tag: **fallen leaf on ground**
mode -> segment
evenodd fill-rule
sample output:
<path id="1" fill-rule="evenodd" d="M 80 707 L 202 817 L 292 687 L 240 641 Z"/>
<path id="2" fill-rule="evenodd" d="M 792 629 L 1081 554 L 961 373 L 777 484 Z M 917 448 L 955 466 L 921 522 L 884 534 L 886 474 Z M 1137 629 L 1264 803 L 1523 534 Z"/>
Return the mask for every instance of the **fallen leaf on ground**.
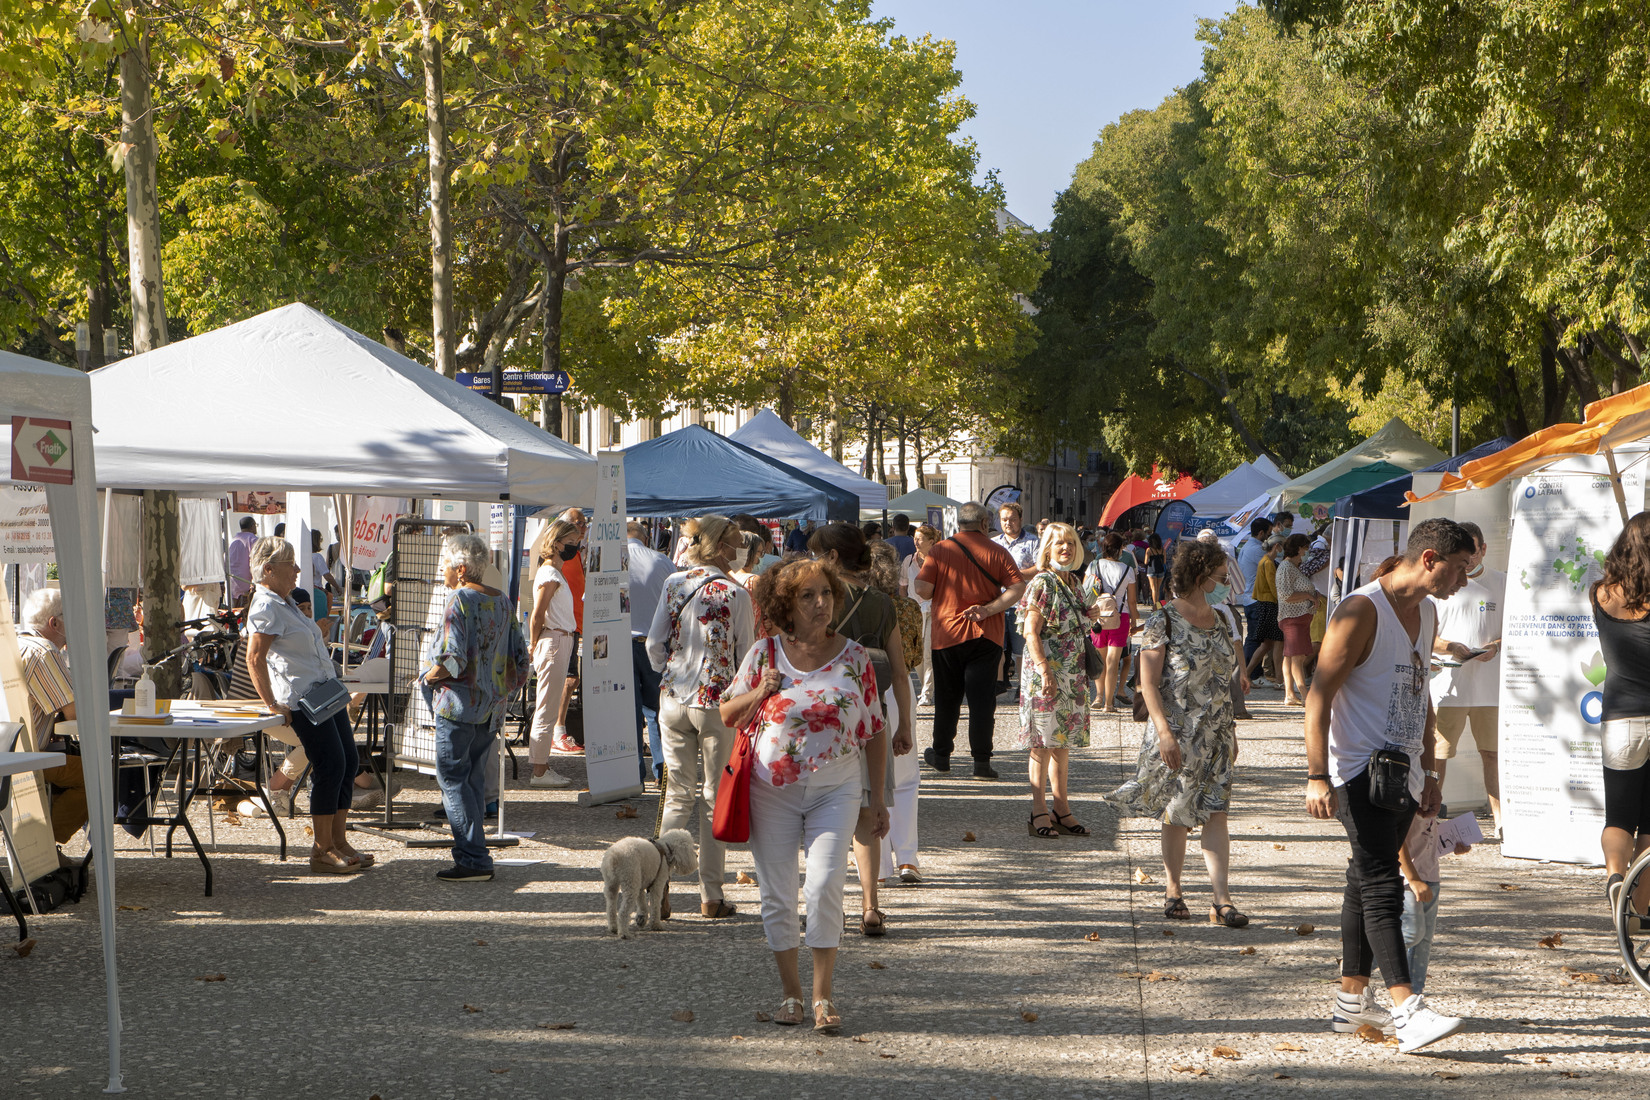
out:
<path id="1" fill-rule="evenodd" d="M 230 809 L 226 799 L 222 798 L 215 798 L 212 803 L 212 809 L 215 811 L 225 811 Z"/>
<path id="2" fill-rule="evenodd" d="M 637 817 L 638 813 L 634 807 L 627 805 L 622 805 L 615 813 L 616 819 L 632 819 Z"/>
<path id="3" fill-rule="evenodd" d="M 744 1036 L 735 1034 L 731 1036 L 731 1041 L 743 1041 Z"/>
<path id="4" fill-rule="evenodd" d="M 1561 1072 L 1563 1077 L 1571 1079 L 1578 1079 L 1586 1076 L 1585 1074 L 1573 1071 L 1566 1070 Z"/>
<path id="5" fill-rule="evenodd" d="M 1142 868 L 1137 868 L 1135 872 L 1135 881 L 1140 884 L 1146 884 L 1153 881 L 1151 876 Z"/>
<path id="6" fill-rule="evenodd" d="M 224 823 L 229 826 L 238 826 L 242 824 L 242 819 L 238 814 L 232 813 L 226 813 L 224 816 Z"/>
<path id="7" fill-rule="evenodd" d="M 573 1030 L 576 1026 L 576 1022 L 572 1021 L 564 1022 L 547 1022 L 536 1025 L 538 1029 L 551 1030 Z"/>
<path id="8" fill-rule="evenodd" d="M 502 1074 L 510 1072 L 509 1068 L 500 1068 L 498 1069 L 490 1069 L 489 1072 L 495 1074 Z"/>
<path id="9" fill-rule="evenodd" d="M 477 946 L 486 946 L 489 944 L 484 940 L 478 939 L 473 942 Z"/>
<path id="10" fill-rule="evenodd" d="M 1550 1059 L 1545 1056 L 1536 1056 L 1533 1061 L 1537 1064 L 1550 1064 Z"/>
<path id="11" fill-rule="evenodd" d="M 1604 974 L 1604 980 L 1607 984 L 1620 985 L 1628 984 L 1629 979 L 1620 969 Z"/>
<path id="12" fill-rule="evenodd" d="M 868 1043 L 872 1041 L 869 1036 L 857 1035 L 853 1037 L 853 1041 L 861 1043 Z"/>
<path id="13" fill-rule="evenodd" d="M 1181 1073 L 1187 1073 L 1196 1076 L 1209 1076 L 1213 1074 L 1206 1068 L 1189 1065 L 1176 1065 L 1170 1067 L 1173 1071 Z"/>
<path id="14" fill-rule="evenodd" d="M 755 1018 L 758 1022 L 771 1022 L 772 1016 L 765 1012 L 758 1011 L 754 1014 Z"/>
<path id="15" fill-rule="evenodd" d="M 1274 1074 L 1274 1080 L 1287 1080 L 1294 1079 L 1289 1075 L 1279 1072 Z"/>
<path id="16" fill-rule="evenodd" d="M 1359 1027 L 1355 1033 L 1357 1037 L 1366 1042 L 1375 1043 L 1385 1042 L 1385 1035 L 1381 1030 L 1369 1024 L 1365 1024 Z"/>
<path id="17" fill-rule="evenodd" d="M 16 953 L 19 958 L 26 958 L 31 954 L 37 942 L 32 936 L 19 942 L 9 945 Z"/>
<path id="18" fill-rule="evenodd" d="M 974 842 L 976 838 L 975 834 L 971 831 L 966 831 L 962 839 L 966 842 Z"/>
<path id="19" fill-rule="evenodd" d="M 1310 923 L 1303 923 L 1295 929 L 1296 933 L 1301 936 L 1312 935 L 1315 931 L 1315 926 Z"/>
<path id="20" fill-rule="evenodd" d="M 147 910 L 147 906 L 135 905 L 127 905 L 123 904 L 117 906 L 117 911 L 143 911 Z"/>
<path id="21" fill-rule="evenodd" d="M 305 826 L 302 831 L 306 837 L 314 837 L 313 828 L 310 826 Z"/>
<path id="22" fill-rule="evenodd" d="M 1100 934 L 1097 932 L 1090 932 L 1085 936 L 1085 940 L 1089 942 L 1096 942 L 1100 940 Z"/>
<path id="23" fill-rule="evenodd" d="M 1434 1077 L 1442 1080 L 1454 1080 L 1459 1079 L 1461 1075 L 1457 1073 L 1446 1071 L 1435 1071 L 1433 1074 Z"/>
<path id="24" fill-rule="evenodd" d="M 1382 1039 L 1382 1045 L 1390 1046 L 1395 1048 L 1401 1045 L 1400 1040 L 1395 1036 Z"/>
<path id="25" fill-rule="evenodd" d="M 221 982 L 226 980 L 227 975 L 223 973 L 216 973 L 199 976 L 194 980 L 205 982 Z"/>
<path id="26" fill-rule="evenodd" d="M 465 1013 L 479 1013 L 483 1011 L 480 1007 L 471 1005 L 466 1003 L 462 1006 Z"/>
<path id="27" fill-rule="evenodd" d="M 1511 884 L 1503 883 L 1499 885 L 1501 890 L 1510 892 L 1517 891 L 1522 888 L 1516 884 Z"/>
<path id="28" fill-rule="evenodd" d="M 1145 980 L 1149 982 L 1176 981 L 1180 980 L 1177 976 L 1154 970 L 1145 976 Z"/>
<path id="29" fill-rule="evenodd" d="M 1213 1056 L 1231 1060 L 1239 1060 L 1242 1056 L 1238 1051 L 1230 1047 L 1222 1045 L 1218 1045 L 1213 1048 L 1211 1052 Z"/>
<path id="30" fill-rule="evenodd" d="M 1247 946 L 1242 948 L 1238 952 L 1240 955 L 1249 956 L 1257 954 L 1255 946 Z"/>
<path id="31" fill-rule="evenodd" d="M 1273 848 L 1280 851 L 1286 850 L 1286 846 L 1278 843 L 1274 843 Z"/>
<path id="32" fill-rule="evenodd" d="M 897 1057 L 897 1055 L 890 1053 L 879 1053 L 879 1058 L 884 1059 L 893 1059 Z"/>
<path id="33" fill-rule="evenodd" d="M 1585 972 L 1566 966 L 1563 970 L 1569 981 L 1582 984 L 1597 983 L 1603 980 L 1599 974 L 1592 972 Z"/>
<path id="34" fill-rule="evenodd" d="M 671 1018 L 675 1021 L 680 1022 L 693 1022 L 694 1018 L 694 1014 L 691 1010 L 683 1009 L 675 1011 L 671 1014 Z"/>
<path id="35" fill-rule="evenodd" d="M 1290 1042 L 1280 1042 L 1275 1045 L 1274 1050 L 1288 1052 L 1302 1052 L 1306 1049 L 1298 1044 Z"/>
<path id="36" fill-rule="evenodd" d="M 1029 1023 L 1036 1022 L 1039 1018 L 1037 1013 L 1029 1011 L 1025 1011 L 1020 1014 L 1023 1021 Z"/>
<path id="37" fill-rule="evenodd" d="M 1163 929 L 1161 934 L 1166 937 L 1175 937 L 1175 932 L 1171 929 Z"/>
<path id="38" fill-rule="evenodd" d="M 868 963 L 869 968 L 878 970 L 885 969 L 885 964 L 879 961 L 873 960 Z"/>
<path id="39" fill-rule="evenodd" d="M 736 883 L 742 885 L 757 885 L 757 878 L 748 872 L 740 871 L 736 877 Z"/>
<path id="40" fill-rule="evenodd" d="M 1562 934 L 1554 934 L 1543 938 L 1538 941 L 1540 946 L 1550 949 L 1554 949 L 1563 943 L 1563 938 Z"/>

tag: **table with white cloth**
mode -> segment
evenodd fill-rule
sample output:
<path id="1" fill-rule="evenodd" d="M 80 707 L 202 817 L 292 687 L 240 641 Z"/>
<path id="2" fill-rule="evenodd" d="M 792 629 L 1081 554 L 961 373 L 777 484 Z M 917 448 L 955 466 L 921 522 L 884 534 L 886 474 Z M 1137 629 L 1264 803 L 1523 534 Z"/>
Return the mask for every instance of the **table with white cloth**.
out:
<path id="1" fill-rule="evenodd" d="M 285 724 L 284 717 L 243 701 L 209 701 L 175 700 L 170 703 L 171 723 L 159 724 L 136 721 L 116 710 L 110 714 L 110 733 L 118 765 L 122 738 L 162 739 L 177 742 L 172 754 L 180 759 L 174 812 L 171 816 L 127 815 L 116 820 L 118 824 L 167 826 L 165 855 L 172 857 L 172 834 L 182 826 L 205 870 L 205 896 L 212 896 L 213 878 L 211 863 L 187 815 L 195 797 L 214 775 L 203 759 L 203 747 L 208 743 L 255 734 Z M 255 737 L 254 797 L 261 801 L 278 835 L 280 859 L 286 860 L 287 837 L 270 802 L 267 786 L 267 759 L 263 736 Z"/>
<path id="2" fill-rule="evenodd" d="M 62 766 L 66 761 L 65 753 L 58 752 L 9 752 L 0 752 L 0 779 L 27 772 L 34 772 Z M 19 943 L 23 943 L 29 939 L 26 921 L 21 905 L 7 883 L 5 874 L 0 874 L 0 889 L 19 927 Z M 20 871 L 19 876 L 20 882 L 23 877 Z"/>

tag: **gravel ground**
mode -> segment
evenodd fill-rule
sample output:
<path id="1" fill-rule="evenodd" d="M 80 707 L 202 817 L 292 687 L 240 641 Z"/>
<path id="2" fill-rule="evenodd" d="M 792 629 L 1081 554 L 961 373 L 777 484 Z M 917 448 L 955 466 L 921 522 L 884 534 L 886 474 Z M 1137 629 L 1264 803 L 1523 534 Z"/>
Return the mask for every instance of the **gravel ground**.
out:
<path id="1" fill-rule="evenodd" d="M 118 858 L 125 1081 L 133 1097 L 407 1098 L 548 1096 L 945 1097 L 1345 1096 L 1368 1087 L 1386 1096 L 1643 1096 L 1650 1085 L 1645 996 L 1636 986 L 1568 980 L 1563 967 L 1603 976 L 1617 967 L 1598 870 L 1504 859 L 1492 844 L 1446 861 L 1429 988 L 1437 1007 L 1471 1018 L 1466 1031 L 1416 1056 L 1329 1032 L 1345 845 L 1338 826 L 1304 816 L 1299 716 L 1262 691 L 1244 724 L 1233 818 L 1235 897 L 1254 922 L 1239 932 L 1209 925 L 1203 867 L 1192 853 L 1185 887 L 1194 922 L 1164 922 L 1156 826 L 1120 820 L 1099 799 L 1132 765 L 1141 727 L 1097 715 L 1091 748 L 1072 754 L 1072 802 L 1095 836 L 1044 841 L 1027 836 L 1023 753 L 1001 752 L 998 783 L 925 773 L 921 808 L 924 884 L 885 890 L 890 933 L 880 941 L 846 934 L 835 980 L 844 1034 L 830 1038 L 757 1020 L 779 1002 L 778 982 L 761 937 L 755 886 L 728 885 L 741 914 L 716 923 L 693 916 L 689 884 L 675 886 L 679 914 L 663 930 L 622 942 L 605 934 L 598 865 L 612 839 L 651 832 L 655 795 L 635 799 L 636 818 L 618 818 L 614 807 L 579 808 L 571 791 L 511 790 L 506 824 L 534 835 L 503 856 L 540 861 L 502 869 L 492 884 L 441 885 L 433 877 L 447 853 L 362 834 L 354 842 L 378 854 L 379 867 L 355 879 L 311 878 L 302 860 L 277 861 L 268 825 L 219 826 L 215 898 L 205 898 L 194 858 L 150 858 L 145 844 Z M 38 945 L 28 959 L 0 950 L 0 1097 L 88 1096 L 102 1089 L 105 1045 L 96 909 L 89 901 L 31 923 Z M 424 809 L 439 802 L 429 780 L 415 780 L 403 798 Z M 1015 714 L 999 713 L 999 744 L 1010 740 Z M 752 868 L 747 852 L 733 852 L 728 874 Z M 582 778 L 581 762 L 557 757 L 555 766 Z"/>

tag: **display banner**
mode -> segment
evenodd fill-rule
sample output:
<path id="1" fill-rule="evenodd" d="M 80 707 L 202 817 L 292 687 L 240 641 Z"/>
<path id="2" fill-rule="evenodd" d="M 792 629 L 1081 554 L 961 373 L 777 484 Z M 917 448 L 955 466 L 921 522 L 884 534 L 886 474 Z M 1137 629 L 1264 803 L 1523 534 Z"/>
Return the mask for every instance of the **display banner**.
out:
<path id="1" fill-rule="evenodd" d="M 17 484 L 0 485 L 0 565 L 28 563 L 43 563 L 55 561 L 53 536 L 43 487 Z"/>
<path id="2" fill-rule="evenodd" d="M 393 532 L 396 518 L 405 511 L 406 501 L 401 498 L 354 496 L 351 503 L 352 519 L 351 568 L 370 572 L 386 559 L 393 548 Z"/>
<path id="3" fill-rule="evenodd" d="M 585 564 L 586 584 L 581 647 L 585 758 L 589 791 L 581 797 L 581 804 L 591 805 L 636 796 L 642 792 L 632 666 L 626 500 L 622 451 L 603 451 L 598 454 L 596 497 L 588 534 Z"/>
<path id="4" fill-rule="evenodd" d="M 1519 481 L 1513 495 L 1500 696 L 1500 774 L 1504 835 L 1502 850 L 1508 856 L 1594 865 L 1601 863 L 1599 836 L 1604 822 L 1600 727 L 1604 668 L 1587 590 L 1600 577 L 1604 556 L 1623 526 L 1602 457 L 1567 459 Z M 1644 495 L 1642 463 L 1621 473 L 1630 512 L 1641 511 Z M 1634 457 L 1618 453 L 1618 462 L 1625 465 Z"/>

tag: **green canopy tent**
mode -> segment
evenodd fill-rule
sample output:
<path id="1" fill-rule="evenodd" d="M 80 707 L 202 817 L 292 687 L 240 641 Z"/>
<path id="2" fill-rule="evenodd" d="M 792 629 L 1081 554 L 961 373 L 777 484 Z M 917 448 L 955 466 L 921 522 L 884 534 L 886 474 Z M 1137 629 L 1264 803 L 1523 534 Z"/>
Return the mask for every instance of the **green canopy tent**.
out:
<path id="1" fill-rule="evenodd" d="M 1332 515 L 1337 500 L 1410 473 L 1408 469 L 1383 461 L 1376 461 L 1349 470 L 1308 490 L 1297 499 L 1295 510 L 1300 514 L 1320 521 Z"/>

